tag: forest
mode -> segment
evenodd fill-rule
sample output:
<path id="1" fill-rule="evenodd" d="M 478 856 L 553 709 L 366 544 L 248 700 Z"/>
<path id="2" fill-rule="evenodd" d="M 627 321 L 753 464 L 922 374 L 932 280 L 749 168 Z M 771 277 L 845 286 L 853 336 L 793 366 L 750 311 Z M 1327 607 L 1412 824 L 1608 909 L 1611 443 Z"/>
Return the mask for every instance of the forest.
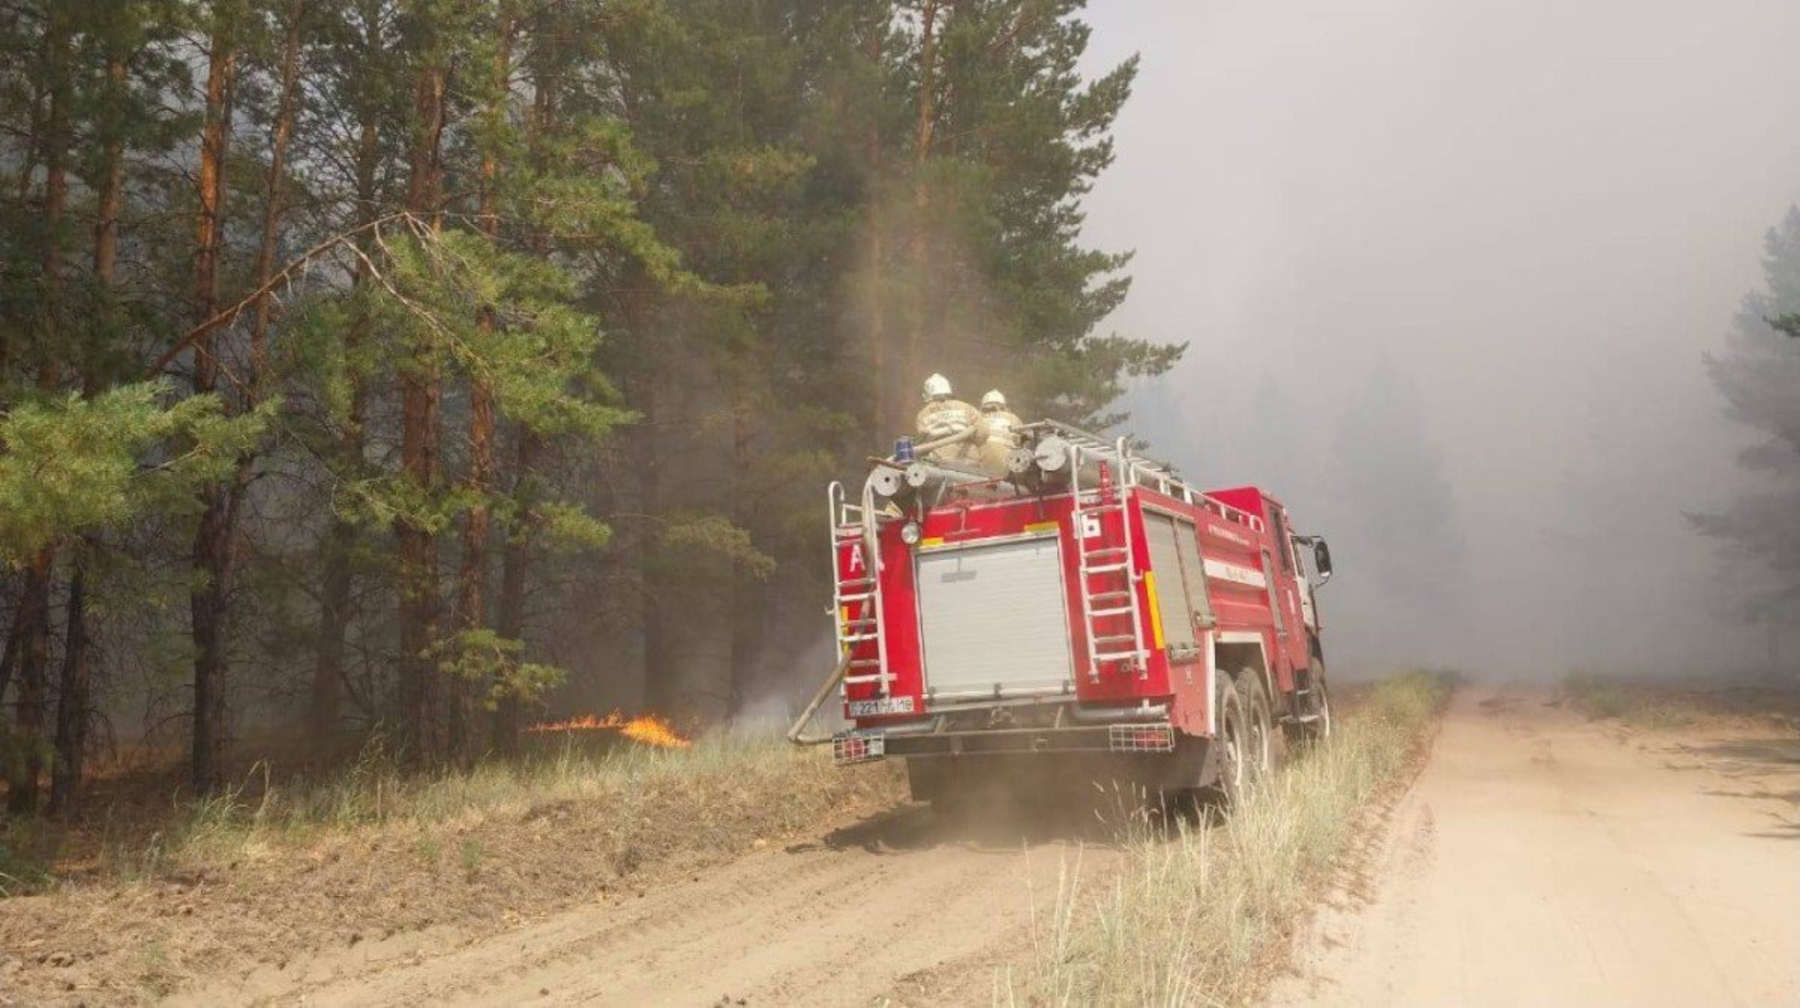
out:
<path id="1" fill-rule="evenodd" d="M 0 750 L 11 813 L 74 815 L 95 760 L 129 747 L 178 760 L 196 792 L 217 788 L 257 739 L 282 735 L 321 757 L 380 741 L 412 768 L 456 767 L 507 754 L 548 701 L 654 709 L 694 729 L 727 721 L 762 696 L 821 670 L 795 667 L 826 603 L 822 487 L 907 430 L 923 376 L 941 370 L 966 394 L 1001 386 L 1022 413 L 1109 428 L 1127 381 L 1166 371 L 1182 351 L 1101 328 L 1128 289 L 1128 252 L 1084 248 L 1082 198 L 1112 156 L 1109 131 L 1132 87 L 1136 60 L 1091 72 L 1079 0 L 14 0 L 0 7 L 0 390 Z"/>

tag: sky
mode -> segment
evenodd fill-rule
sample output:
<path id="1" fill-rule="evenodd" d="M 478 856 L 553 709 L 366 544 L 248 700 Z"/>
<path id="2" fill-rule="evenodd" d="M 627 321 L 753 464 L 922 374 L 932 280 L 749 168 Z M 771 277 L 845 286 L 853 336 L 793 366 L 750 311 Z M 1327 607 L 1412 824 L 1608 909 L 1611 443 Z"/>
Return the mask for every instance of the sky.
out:
<path id="1" fill-rule="evenodd" d="M 1475 674 L 1560 675 L 1576 667 L 1611 672 L 1713 672 L 1763 661 L 1768 637 L 1733 605 L 1733 570 L 1682 516 L 1722 505 L 1743 482 L 1734 458 L 1751 436 L 1728 421 L 1703 369 L 1703 354 L 1722 349 L 1737 301 L 1760 282 L 1761 235 L 1800 197 L 1800 4 L 1789 0 L 1486 0 L 1095 2 L 1088 69 L 1095 74 L 1136 52 L 1143 59 L 1135 91 L 1115 127 L 1116 161 L 1087 200 L 1086 240 L 1096 248 L 1134 250 L 1132 296 L 1108 323 L 1122 333 L 1191 346 L 1178 370 L 1132 391 L 1133 427 L 1202 485 L 1264 484 L 1287 503 L 1298 526 L 1332 539 L 1338 574 L 1320 594 L 1332 667 L 1371 671 L 1413 661 L 1456 666 Z M 1405 438 L 1367 437 L 1347 412 L 1394 401 L 1443 479 L 1447 530 L 1415 536 L 1416 523 L 1353 487 L 1410 487 L 1418 459 L 1396 457 Z M 1425 592 L 1395 590 L 1396 570 L 1431 583 Z M 1387 551 L 1420 554 L 1396 567 Z M 1800 665 L 1800 632 L 1787 649 Z"/>

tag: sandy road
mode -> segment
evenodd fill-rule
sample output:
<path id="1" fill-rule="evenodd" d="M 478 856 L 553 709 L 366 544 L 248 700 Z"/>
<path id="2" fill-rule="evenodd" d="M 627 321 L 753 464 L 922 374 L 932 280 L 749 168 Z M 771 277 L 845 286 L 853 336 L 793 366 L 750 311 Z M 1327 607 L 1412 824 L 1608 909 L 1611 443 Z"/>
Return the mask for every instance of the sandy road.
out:
<path id="1" fill-rule="evenodd" d="M 240 984 L 199 992 L 188 1001 L 319 1005 L 510 1004 L 828 1005 L 867 1004 L 885 997 L 905 1003 L 988 1003 L 996 970 L 1028 948 L 1034 901 L 1040 912 L 1054 903 L 1061 873 L 1078 870 L 1084 880 L 1102 872 L 1118 858 L 1114 849 L 1087 840 L 1089 830 L 1073 820 L 1003 824 L 999 816 L 969 822 L 942 822 L 926 808 L 905 808 L 807 844 L 765 851 L 631 899 L 595 904 L 478 940 L 426 940 L 403 947 L 352 949 L 278 973 L 265 970 Z"/>
<path id="2" fill-rule="evenodd" d="M 1369 868 L 1366 891 L 1324 911 L 1299 953 L 1300 976 L 1277 985 L 1277 1004 L 1401 1005 L 1792 1005 L 1800 1002 L 1800 800 L 1800 740 L 1703 731 L 1625 738 L 1546 704 L 1545 693 L 1466 690 L 1453 703 L 1426 769 L 1398 806 Z"/>
<path id="3" fill-rule="evenodd" d="M 1280 1005 L 1800 1004 L 1800 740 L 1702 732 L 1628 738 L 1546 704 L 1547 694 L 1470 689 L 1455 699 L 1423 773 L 1362 852 L 1360 884 L 1330 900 L 1296 950 L 1297 974 L 1278 980 L 1272 998 Z M 924 808 L 904 808 L 785 849 L 769 849 L 727 864 L 489 935 L 420 934 L 345 950 L 190 995 L 187 1003 L 350 1005 L 479 1004 L 761 1005 L 988 1004 L 998 969 L 1029 958 L 1032 916 L 1054 905 L 1061 874 L 1077 869 L 1089 888 L 1120 862 L 1089 810 L 1052 821 L 985 810 L 965 821 L 943 821 Z"/>

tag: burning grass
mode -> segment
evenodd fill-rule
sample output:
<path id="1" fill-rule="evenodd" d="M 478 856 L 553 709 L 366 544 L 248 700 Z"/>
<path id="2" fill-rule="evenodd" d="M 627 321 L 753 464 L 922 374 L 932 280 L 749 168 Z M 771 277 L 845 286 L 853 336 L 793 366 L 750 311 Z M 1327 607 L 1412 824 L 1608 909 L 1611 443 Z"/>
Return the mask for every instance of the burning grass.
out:
<path id="1" fill-rule="evenodd" d="M 642 744 L 660 748 L 681 749 L 692 748 L 692 741 L 676 732 L 667 720 L 655 714 L 644 714 L 626 720 L 619 711 L 615 710 L 603 718 L 587 715 L 571 719 L 535 724 L 524 729 L 526 734 L 542 734 L 599 731 L 618 731 L 623 738 Z"/>
<path id="2" fill-rule="evenodd" d="M 1182 827 L 1174 837 L 1142 827 L 1127 842 L 1130 854 L 1126 868 L 1106 887 L 1089 891 L 1074 872 L 1064 879 L 1053 909 L 1034 922 L 1034 956 L 1023 975 L 1003 980 L 1007 1001 L 1037 1004 L 1206 1004 L 1247 1002 L 1260 992 L 1271 962 L 1282 954 L 1294 924 L 1331 881 L 1332 869 L 1353 836 L 1361 808 L 1397 781 L 1412 762 L 1452 688 L 1447 676 L 1411 672 L 1382 681 L 1340 724 L 1330 743 L 1298 759 L 1245 802 L 1223 826 Z"/>
<path id="3" fill-rule="evenodd" d="M 886 765 L 841 771 L 819 750 L 799 751 L 774 738 L 727 735 L 669 746 L 630 744 L 622 727 L 535 732 L 525 760 L 424 777 L 405 775 L 378 749 L 329 779 L 282 783 L 259 770 L 226 794 L 171 809 L 164 820 L 109 837 L 102 863 L 80 879 L 53 880 L 45 895 L 0 900 L 0 987 L 31 1003 L 152 1001 L 200 977 L 443 925 L 491 931 L 598 898 L 628 898 L 667 871 L 690 871 L 899 800 L 904 786 Z"/>

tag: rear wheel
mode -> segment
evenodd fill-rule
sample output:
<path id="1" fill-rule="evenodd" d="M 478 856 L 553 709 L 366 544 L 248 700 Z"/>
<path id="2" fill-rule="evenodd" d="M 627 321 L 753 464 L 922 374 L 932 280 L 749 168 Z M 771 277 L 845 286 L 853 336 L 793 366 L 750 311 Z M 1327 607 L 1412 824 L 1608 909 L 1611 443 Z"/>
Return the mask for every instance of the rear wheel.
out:
<path id="1" fill-rule="evenodd" d="M 1225 806 L 1234 807 L 1241 801 L 1246 789 L 1246 764 L 1245 753 L 1248 731 L 1243 702 L 1230 676 L 1219 676 L 1215 695 L 1216 733 L 1211 742 L 1215 777 L 1208 789 Z"/>
<path id="2" fill-rule="evenodd" d="M 1244 755 L 1246 780 L 1257 783 L 1273 771 L 1273 741 L 1274 725 L 1271 704 L 1260 673 L 1253 668 L 1244 668 L 1237 677 L 1236 686 L 1244 709 L 1245 725 Z"/>

